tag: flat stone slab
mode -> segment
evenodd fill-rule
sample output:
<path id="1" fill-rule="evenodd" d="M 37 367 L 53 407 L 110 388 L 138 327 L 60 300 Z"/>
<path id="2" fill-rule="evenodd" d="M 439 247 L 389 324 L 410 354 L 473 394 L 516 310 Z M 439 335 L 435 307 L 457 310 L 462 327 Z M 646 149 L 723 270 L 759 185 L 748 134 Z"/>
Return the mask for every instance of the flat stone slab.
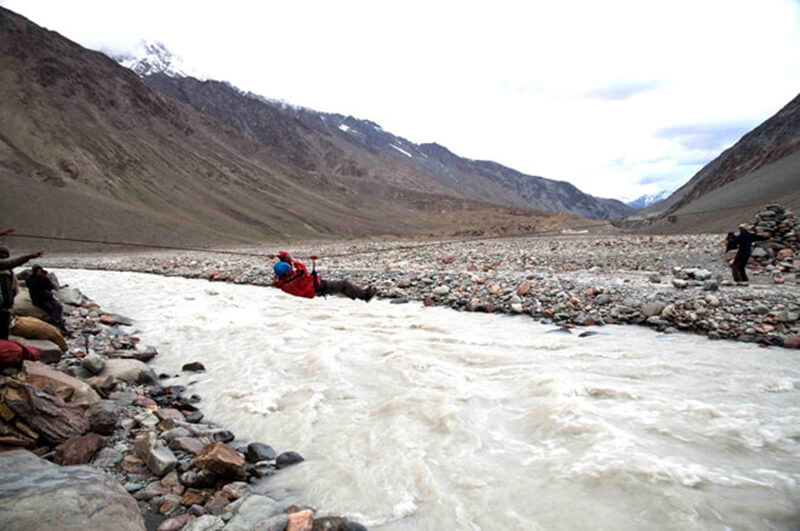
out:
<path id="1" fill-rule="evenodd" d="M 62 351 L 58 345 L 51 341 L 43 339 L 30 339 L 10 334 L 9 339 L 23 345 L 37 349 L 41 356 L 40 360 L 44 363 L 53 364 L 59 362 L 62 356 Z"/>
<path id="2" fill-rule="evenodd" d="M 112 529 L 122 531 L 144 531 L 145 526 L 135 501 L 116 479 L 90 466 L 59 466 L 42 459 L 24 449 L 0 453 L 0 529 L 7 531 L 28 531 L 34 529 L 57 529 L 65 531 L 83 531 L 87 529 Z"/>

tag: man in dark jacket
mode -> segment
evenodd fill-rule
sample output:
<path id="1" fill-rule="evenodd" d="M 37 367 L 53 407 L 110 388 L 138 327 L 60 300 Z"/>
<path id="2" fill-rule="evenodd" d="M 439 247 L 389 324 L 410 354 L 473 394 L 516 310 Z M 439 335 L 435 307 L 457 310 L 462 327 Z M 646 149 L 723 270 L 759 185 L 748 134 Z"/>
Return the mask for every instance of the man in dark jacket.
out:
<path id="1" fill-rule="evenodd" d="M 368 302 L 373 298 L 376 292 L 374 288 L 363 289 L 347 280 L 323 280 L 313 271 L 309 273 L 305 265 L 292 258 L 290 254 L 281 250 L 278 254 L 279 261 L 273 267 L 275 275 L 273 286 L 289 294 L 302 297 L 312 298 L 316 295 L 328 295 L 341 294 L 353 299 L 359 299 Z M 313 261 L 317 257 L 312 257 Z"/>
<path id="2" fill-rule="evenodd" d="M 60 328 L 63 333 L 67 332 L 66 326 L 63 317 L 63 308 L 60 302 L 53 296 L 52 291 L 59 289 L 49 279 L 45 270 L 39 265 L 32 266 L 32 274 L 27 278 L 26 282 L 30 295 L 31 300 L 34 305 L 44 310 L 50 317 L 50 321 L 56 326 Z"/>
<path id="3" fill-rule="evenodd" d="M 42 253 L 38 252 L 11 258 L 8 247 L 0 244 L 0 339 L 7 340 L 9 335 L 9 329 L 11 317 L 11 311 L 17 291 L 17 285 L 16 278 L 13 272 L 13 268 L 21 265 L 32 259 L 40 257 Z"/>
<path id="4" fill-rule="evenodd" d="M 745 269 L 752 252 L 752 244 L 756 241 L 761 241 L 769 239 L 769 234 L 755 234 L 748 231 L 746 225 L 743 224 L 739 226 L 739 235 L 731 239 L 729 234 L 726 251 L 739 248 L 731 265 L 733 280 L 737 282 L 748 282 L 748 278 Z"/>

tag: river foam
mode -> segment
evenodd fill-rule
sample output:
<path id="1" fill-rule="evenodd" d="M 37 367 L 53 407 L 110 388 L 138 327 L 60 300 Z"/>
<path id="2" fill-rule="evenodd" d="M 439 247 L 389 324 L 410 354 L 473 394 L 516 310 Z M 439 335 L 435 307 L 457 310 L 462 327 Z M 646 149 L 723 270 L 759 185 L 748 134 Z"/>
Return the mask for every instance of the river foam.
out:
<path id="1" fill-rule="evenodd" d="M 182 364 L 200 360 L 208 370 L 204 374 L 183 374 L 174 380 L 204 397 L 202 411 L 244 439 L 269 443 L 279 450 L 297 450 L 307 461 L 282 471 L 260 486 L 273 496 L 295 499 L 385 530 L 454 529 L 790 529 L 800 523 L 800 358 L 796 352 L 728 342 L 713 342 L 697 336 L 657 334 L 644 328 L 607 326 L 591 337 L 563 334 L 528 318 L 454 312 L 446 309 L 332 298 L 310 300 L 294 298 L 273 289 L 130 273 L 60 270 L 59 279 L 81 289 L 107 310 L 133 317 L 145 343 L 156 345 L 161 353 L 151 363 L 157 371 L 177 374 Z"/>

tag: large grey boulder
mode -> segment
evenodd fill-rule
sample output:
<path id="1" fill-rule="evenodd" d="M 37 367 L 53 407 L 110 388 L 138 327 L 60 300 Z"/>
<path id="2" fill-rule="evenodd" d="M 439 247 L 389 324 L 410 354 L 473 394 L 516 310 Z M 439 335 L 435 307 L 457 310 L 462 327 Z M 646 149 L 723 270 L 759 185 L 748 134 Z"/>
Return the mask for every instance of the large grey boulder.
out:
<path id="1" fill-rule="evenodd" d="M 0 529 L 7 531 L 26 531 L 34 529 L 58 529 L 64 531 L 83 531 L 87 529 L 113 529 L 119 531 L 143 531 L 145 526 L 135 501 L 114 478 L 90 466 L 59 466 L 42 459 L 24 449 L 0 453 Z"/>
<path id="2" fill-rule="evenodd" d="M 32 303 L 27 289 L 22 286 L 14 299 L 13 310 L 14 315 L 21 316 L 29 316 L 44 320 L 49 317 L 46 312 Z"/>

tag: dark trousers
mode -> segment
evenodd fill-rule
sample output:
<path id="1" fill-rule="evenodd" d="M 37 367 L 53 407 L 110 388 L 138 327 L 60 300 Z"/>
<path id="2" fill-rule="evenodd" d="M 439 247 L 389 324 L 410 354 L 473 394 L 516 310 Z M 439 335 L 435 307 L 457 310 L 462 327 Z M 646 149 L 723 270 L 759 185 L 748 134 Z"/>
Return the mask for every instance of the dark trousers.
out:
<path id="1" fill-rule="evenodd" d="M 731 266 L 733 278 L 734 281 L 739 282 L 748 282 L 748 278 L 746 273 L 745 268 L 749 259 L 749 255 L 745 255 L 741 256 L 737 253 Z"/>
<path id="2" fill-rule="evenodd" d="M 67 330 L 63 318 L 63 308 L 61 304 L 51 296 L 51 297 L 41 300 L 39 300 L 34 304 L 43 310 L 49 315 L 51 323 L 58 327 L 63 331 Z"/>
<path id="3" fill-rule="evenodd" d="M 9 336 L 9 330 L 11 318 L 11 311 L 8 309 L 4 309 L 0 308 L 0 340 L 7 340 Z"/>
<path id="4" fill-rule="evenodd" d="M 366 291 L 346 280 L 322 280 L 319 286 L 315 291 L 315 295 L 330 295 L 341 294 L 353 299 L 358 299 L 365 300 L 366 296 Z"/>

